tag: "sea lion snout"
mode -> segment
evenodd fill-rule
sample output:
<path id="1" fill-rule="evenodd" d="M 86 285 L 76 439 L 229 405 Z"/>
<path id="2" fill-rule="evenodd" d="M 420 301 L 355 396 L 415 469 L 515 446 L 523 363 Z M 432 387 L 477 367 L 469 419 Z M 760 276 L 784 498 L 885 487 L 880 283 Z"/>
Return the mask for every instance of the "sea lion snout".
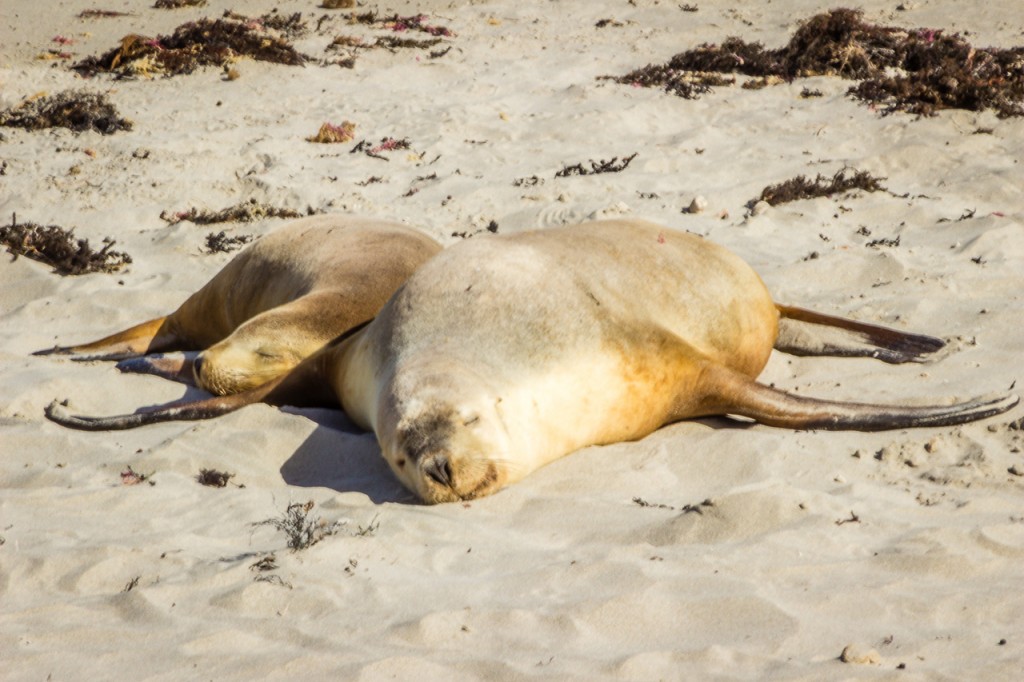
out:
<path id="1" fill-rule="evenodd" d="M 424 474 L 442 487 L 453 488 L 453 476 L 450 459 L 445 455 L 439 454 L 430 457 L 421 463 L 421 468 Z"/>
<path id="2" fill-rule="evenodd" d="M 453 452 L 438 453 L 422 459 L 419 464 L 419 485 L 415 487 L 422 499 L 429 503 L 440 503 L 472 500 L 491 493 L 503 487 L 505 478 L 495 461 L 481 455 L 468 452 Z"/>
<path id="3" fill-rule="evenodd" d="M 455 433 L 453 415 L 444 409 L 421 414 L 414 418 L 405 420 L 398 429 L 395 457 L 388 457 L 396 473 L 406 481 L 406 485 L 416 492 L 423 499 L 430 502 L 456 501 L 461 498 L 457 490 L 458 479 L 453 466 L 452 438 Z"/>
<path id="4" fill-rule="evenodd" d="M 381 441 L 383 453 L 395 474 L 424 501 L 431 504 L 471 500 L 493 492 L 505 484 L 507 475 L 497 463 L 506 460 L 507 441 L 493 419 L 476 405 L 468 402 L 461 405 L 445 404 L 440 400 L 408 401 L 395 414 L 394 436 Z"/>

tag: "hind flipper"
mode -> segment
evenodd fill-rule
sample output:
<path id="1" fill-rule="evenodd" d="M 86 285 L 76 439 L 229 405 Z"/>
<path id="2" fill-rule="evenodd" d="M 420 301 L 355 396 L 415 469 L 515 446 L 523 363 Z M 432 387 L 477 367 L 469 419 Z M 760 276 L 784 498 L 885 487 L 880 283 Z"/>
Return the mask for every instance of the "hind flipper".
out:
<path id="1" fill-rule="evenodd" d="M 92 342 L 70 346 L 59 346 L 34 352 L 33 355 L 72 355 L 81 360 L 119 360 L 138 356 L 153 352 L 183 349 L 187 342 L 173 331 L 167 316 L 150 320 Z"/>
<path id="2" fill-rule="evenodd" d="M 909 333 L 790 306 L 777 305 L 780 315 L 778 339 L 775 344 L 775 349 L 794 355 L 817 355 L 851 357 L 872 357 L 888 363 L 923 362 L 927 360 L 927 356 L 943 348 L 946 344 L 943 340 L 929 336 Z"/>
<path id="3" fill-rule="evenodd" d="M 702 374 L 703 388 L 706 392 L 704 416 L 725 414 L 747 417 L 767 425 L 785 428 L 807 429 L 875 431 L 907 428 L 955 425 L 982 419 L 1008 411 L 1018 404 L 1020 398 L 1015 395 L 973 399 L 969 401 L 948 405 L 916 406 L 899 406 L 830 401 L 793 395 L 764 385 L 724 367 L 709 365 Z"/>
<path id="4" fill-rule="evenodd" d="M 66 405 L 55 400 L 44 409 L 45 416 L 52 421 L 68 428 L 91 431 L 124 430 L 151 424 L 169 421 L 183 421 L 208 419 L 232 412 L 246 405 L 259 402 L 259 399 L 246 400 L 246 394 L 237 394 L 180 404 L 173 403 L 149 410 L 129 414 L 100 417 L 73 414 L 67 410 Z"/>

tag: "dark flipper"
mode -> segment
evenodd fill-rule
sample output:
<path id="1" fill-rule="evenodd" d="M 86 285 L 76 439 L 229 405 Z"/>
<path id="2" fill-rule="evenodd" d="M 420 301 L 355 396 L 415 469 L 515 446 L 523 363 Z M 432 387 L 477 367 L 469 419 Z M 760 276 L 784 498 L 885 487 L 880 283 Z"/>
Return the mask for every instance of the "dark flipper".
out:
<path id="1" fill-rule="evenodd" d="M 195 386 L 195 378 L 193 372 L 193 363 L 199 353 L 195 351 L 190 351 L 172 354 L 155 354 L 121 360 L 116 366 L 121 372 L 149 374 Z"/>
<path id="2" fill-rule="evenodd" d="M 236 394 L 181 404 L 174 404 L 162 406 L 149 411 L 142 411 L 130 414 L 100 417 L 77 415 L 70 413 L 65 406 L 55 400 L 45 408 L 45 415 L 52 421 L 68 428 L 91 431 L 120 430 L 132 429 L 145 425 L 169 421 L 183 421 L 208 419 L 232 412 L 246 405 L 260 402 L 259 398 L 251 398 L 246 394 Z"/>
<path id="3" fill-rule="evenodd" d="M 707 382 L 709 414 L 727 414 L 748 417 L 765 424 L 782 428 L 873 431 L 908 428 L 956 425 L 986 418 L 1008 411 L 1019 403 L 1019 397 L 1015 395 L 973 399 L 969 401 L 948 405 L 916 406 L 898 406 L 830 401 L 793 395 L 764 385 L 724 367 L 707 367 L 704 376 Z"/>
<path id="4" fill-rule="evenodd" d="M 872 357 L 889 363 L 922 362 L 927 360 L 927 356 L 943 348 L 946 344 L 943 340 L 929 336 L 904 332 L 884 327 L 827 315 L 795 307 L 777 305 L 780 315 L 779 336 L 775 344 L 777 350 L 795 355 L 819 355 L 853 357 Z"/>
<path id="5" fill-rule="evenodd" d="M 94 431 L 131 429 L 150 424 L 171 421 L 205 420 L 235 411 L 245 406 L 261 402 L 273 405 L 312 406 L 338 406 L 339 402 L 327 380 L 327 365 L 330 359 L 326 353 L 318 353 L 302 362 L 288 373 L 254 389 L 240 393 L 190 402 L 176 402 L 130 414 L 101 417 L 75 415 L 67 410 L 66 406 L 55 400 L 45 408 L 45 414 L 50 420 L 69 428 Z"/>

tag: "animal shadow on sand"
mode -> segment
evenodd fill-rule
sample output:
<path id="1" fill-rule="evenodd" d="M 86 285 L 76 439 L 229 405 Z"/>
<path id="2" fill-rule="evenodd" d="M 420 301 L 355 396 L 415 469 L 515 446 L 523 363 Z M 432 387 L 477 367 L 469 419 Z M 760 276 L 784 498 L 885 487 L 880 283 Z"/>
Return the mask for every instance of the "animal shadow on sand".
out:
<path id="1" fill-rule="evenodd" d="M 422 504 L 416 496 L 404 488 L 388 467 L 374 434 L 360 429 L 341 411 L 328 408 L 298 408 L 283 406 L 281 412 L 307 418 L 317 424 L 316 428 L 282 465 L 280 471 L 283 481 L 290 486 L 328 488 L 340 493 L 357 492 L 367 495 L 374 504 L 393 503 L 417 505 Z M 744 431 L 756 426 L 756 422 L 715 416 L 689 420 L 715 431 Z"/>
<path id="2" fill-rule="evenodd" d="M 389 502 L 418 504 L 417 498 L 403 487 L 390 470 L 382 455 L 374 434 L 356 427 L 341 411 L 328 409 L 301 409 L 285 407 L 282 411 L 311 419 L 318 426 L 284 463 L 280 470 L 284 482 L 291 486 L 304 487 L 325 487 L 340 493 L 357 492 L 367 495 L 374 504 Z"/>

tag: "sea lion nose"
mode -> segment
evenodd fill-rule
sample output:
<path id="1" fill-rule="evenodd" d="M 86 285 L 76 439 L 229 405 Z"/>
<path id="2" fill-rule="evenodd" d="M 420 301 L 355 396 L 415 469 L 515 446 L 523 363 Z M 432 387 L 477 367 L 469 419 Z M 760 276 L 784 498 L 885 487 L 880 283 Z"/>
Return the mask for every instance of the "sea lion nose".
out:
<path id="1" fill-rule="evenodd" d="M 446 456 L 442 455 L 435 455 L 423 464 L 422 469 L 425 474 L 437 483 L 442 486 L 451 488 L 452 483 L 452 474 L 450 462 Z"/>
<path id="2" fill-rule="evenodd" d="M 193 371 L 194 377 L 198 380 L 201 376 L 201 372 L 204 361 L 202 354 L 198 354 L 193 361 Z"/>

